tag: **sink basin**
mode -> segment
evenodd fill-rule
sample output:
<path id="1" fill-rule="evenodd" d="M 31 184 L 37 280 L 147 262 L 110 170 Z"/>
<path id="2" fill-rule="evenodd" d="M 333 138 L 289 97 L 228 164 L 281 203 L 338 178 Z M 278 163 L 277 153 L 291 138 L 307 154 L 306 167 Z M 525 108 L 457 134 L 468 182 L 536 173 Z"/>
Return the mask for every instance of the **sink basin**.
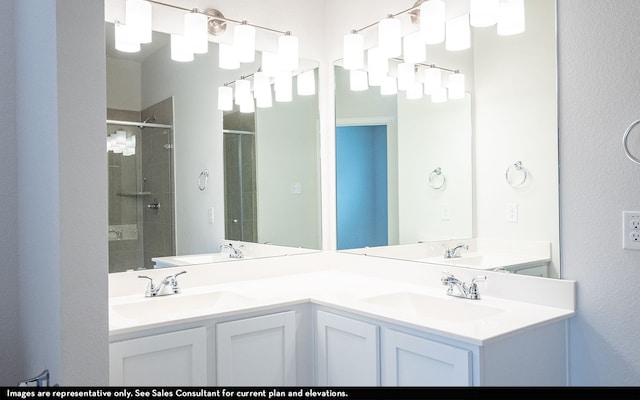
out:
<path id="1" fill-rule="evenodd" d="M 166 319 L 205 314 L 232 308 L 252 302 L 252 298 L 232 292 L 226 291 L 211 292 L 198 294 L 179 294 L 148 298 L 143 298 L 139 301 L 132 302 L 121 304 L 115 304 L 110 306 L 111 311 L 121 317 L 128 319 L 140 319 L 153 318 L 161 316 Z"/>
<path id="2" fill-rule="evenodd" d="M 362 300 L 367 303 L 382 307 L 393 309 L 405 314 L 456 323 L 462 323 L 485 318 L 498 314 L 504 311 L 502 309 L 482 304 L 480 300 L 471 300 L 453 297 L 446 297 L 442 298 L 423 294 L 406 292 L 398 292 L 366 298 Z"/>

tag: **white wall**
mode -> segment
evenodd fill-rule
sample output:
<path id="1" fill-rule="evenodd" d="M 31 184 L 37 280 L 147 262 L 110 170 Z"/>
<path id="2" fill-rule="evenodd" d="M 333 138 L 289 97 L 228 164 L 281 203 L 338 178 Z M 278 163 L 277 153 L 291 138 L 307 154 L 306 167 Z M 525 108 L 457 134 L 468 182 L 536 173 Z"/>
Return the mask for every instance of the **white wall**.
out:
<path id="1" fill-rule="evenodd" d="M 17 249 L 19 241 L 17 236 L 18 224 L 17 210 L 18 206 L 17 149 L 16 122 L 15 108 L 16 104 L 16 66 L 14 60 L 15 51 L 13 18 L 5 18 L 0 26 L 0 53 L 4 55 L 0 60 L 0 134 L 3 144 L 0 148 L 0 185 L 1 189 L 0 194 L 0 220 L 3 228 L 0 232 L 0 253 L 3 258 L 2 271 L 3 277 L 0 281 L 0 321 L 3 321 L 3 326 L 0 330 L 0 360 L 0 385 L 8 386 L 14 385 L 23 377 L 21 373 L 21 359 L 19 349 L 18 297 L 19 261 Z M 0 15 L 14 16 L 14 2 L 3 1 L 0 5 Z"/>
<path id="2" fill-rule="evenodd" d="M 107 210 L 105 137 L 106 133 L 105 68 L 103 12 L 103 3 L 78 0 L 55 2 L 38 0 L 26 1 L 13 1 L 17 43 L 15 55 L 16 75 L 16 123 L 18 174 L 18 255 L 20 268 L 18 322 L 20 333 L 21 380 L 36 375 L 46 368 L 50 369 L 52 382 L 64 385 L 103 385 L 107 383 L 108 340 L 107 299 Z M 33 9 L 38 9 L 39 18 L 33 18 Z M 3 321 L 3 325 L 12 325 L 12 321 Z"/>
<path id="3" fill-rule="evenodd" d="M 640 210 L 640 166 L 627 159 L 623 151 L 621 137 L 630 123 L 640 118 L 640 84 L 638 39 L 640 35 L 640 2 L 633 0 L 604 1 L 596 0 L 580 1 L 558 0 L 559 66 L 560 202 L 562 257 L 562 274 L 564 278 L 577 280 L 577 316 L 571 321 L 569 341 L 569 377 L 571 385 L 620 385 L 637 387 L 640 382 L 640 322 L 638 284 L 640 280 L 640 251 L 622 250 L 622 210 Z"/>
<path id="4" fill-rule="evenodd" d="M 111 58 L 107 58 L 106 62 L 108 87 L 107 85 L 107 107 L 117 109 L 134 111 L 138 111 L 142 110 L 141 103 L 141 67 L 140 63 L 133 61 Z"/>

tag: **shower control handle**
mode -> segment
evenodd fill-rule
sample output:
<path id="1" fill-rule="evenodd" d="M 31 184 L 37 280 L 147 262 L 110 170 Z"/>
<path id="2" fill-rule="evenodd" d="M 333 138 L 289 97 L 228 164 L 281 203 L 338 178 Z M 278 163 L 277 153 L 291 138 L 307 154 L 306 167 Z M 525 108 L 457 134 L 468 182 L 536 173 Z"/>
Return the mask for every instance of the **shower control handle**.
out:
<path id="1" fill-rule="evenodd" d="M 148 206 L 146 207 L 153 210 L 158 210 L 160 208 L 160 204 L 157 202 L 146 205 Z"/>

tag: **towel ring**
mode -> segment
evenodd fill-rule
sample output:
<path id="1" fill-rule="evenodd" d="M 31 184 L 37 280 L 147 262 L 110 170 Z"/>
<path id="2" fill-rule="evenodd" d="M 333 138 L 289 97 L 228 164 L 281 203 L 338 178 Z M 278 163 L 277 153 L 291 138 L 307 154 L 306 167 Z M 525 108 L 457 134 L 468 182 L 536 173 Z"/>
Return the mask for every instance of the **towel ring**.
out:
<path id="1" fill-rule="evenodd" d="M 522 161 L 518 161 L 508 167 L 505 173 L 505 178 L 508 184 L 514 188 L 522 186 L 526 182 L 527 178 L 527 173 L 526 169 L 522 165 Z M 512 180 L 513 175 L 517 172 L 521 172 L 521 179 L 516 181 Z"/>
<path id="2" fill-rule="evenodd" d="M 446 182 L 446 178 L 440 167 L 437 167 L 430 173 L 429 178 L 429 185 L 434 189 L 438 190 L 443 188 Z M 441 181 L 439 184 L 434 182 L 434 180 L 435 182 L 437 177 L 441 177 Z"/>
<path id="3" fill-rule="evenodd" d="M 206 189 L 208 182 L 208 178 L 209 174 L 208 169 L 204 169 L 200 174 L 198 178 L 198 187 L 200 191 L 204 191 Z"/>
<path id="4" fill-rule="evenodd" d="M 623 139 L 623 146 L 625 153 L 630 160 L 638 164 L 640 164 L 640 159 L 631 154 L 631 153 L 628 148 L 628 137 L 633 128 L 640 123 L 640 120 L 636 120 L 628 127 L 624 134 Z"/>

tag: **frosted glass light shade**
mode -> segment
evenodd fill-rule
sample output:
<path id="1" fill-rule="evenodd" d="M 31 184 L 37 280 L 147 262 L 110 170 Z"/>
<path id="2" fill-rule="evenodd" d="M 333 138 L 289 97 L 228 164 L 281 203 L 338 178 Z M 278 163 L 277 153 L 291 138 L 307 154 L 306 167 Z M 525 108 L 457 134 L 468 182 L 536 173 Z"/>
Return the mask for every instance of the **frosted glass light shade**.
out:
<path id="1" fill-rule="evenodd" d="M 368 89 L 368 79 L 367 72 L 362 70 L 350 70 L 350 87 L 351 91 L 363 91 Z"/>
<path id="2" fill-rule="evenodd" d="M 297 77 L 297 91 L 298 95 L 303 96 L 315 95 L 315 86 L 316 88 L 315 79 L 315 74 L 314 70 L 311 70 L 300 73 Z"/>
<path id="3" fill-rule="evenodd" d="M 499 0 L 470 0 L 470 25 L 476 27 L 487 27 L 497 24 Z"/>
<path id="4" fill-rule="evenodd" d="M 441 87 L 431 94 L 431 99 L 432 103 L 441 103 L 446 102 L 448 98 L 447 93 L 447 89 L 443 87 Z"/>
<path id="5" fill-rule="evenodd" d="M 437 44 L 442 43 L 445 39 L 445 3 L 441 0 L 430 0 L 420 4 L 420 33 L 423 40 L 426 44 Z"/>
<path id="6" fill-rule="evenodd" d="M 151 3 L 143 0 L 127 0 L 125 5 L 126 25 L 131 28 L 136 39 L 140 43 L 150 43 L 152 40 L 152 14 Z"/>
<path id="7" fill-rule="evenodd" d="M 282 71 L 277 74 L 275 78 L 274 86 L 275 98 L 276 102 L 292 102 L 292 76 L 291 72 L 286 71 Z"/>
<path id="8" fill-rule="evenodd" d="M 279 37 L 278 44 L 278 54 L 280 61 L 280 66 L 281 70 L 286 71 L 293 71 L 297 69 L 299 64 L 299 48 L 298 37 L 288 34 Z"/>
<path id="9" fill-rule="evenodd" d="M 518 34 L 524 32 L 525 28 L 525 13 L 524 0 L 501 0 L 498 11 L 497 34 L 502 36 L 506 36 Z"/>
<path id="10" fill-rule="evenodd" d="M 397 94 L 397 81 L 395 77 L 391 76 L 386 76 L 383 80 L 383 81 L 380 87 L 380 91 L 381 95 L 393 95 Z"/>
<path id="11" fill-rule="evenodd" d="M 259 108 L 268 108 L 272 107 L 273 99 L 271 91 L 269 89 L 269 92 L 261 95 L 258 97 L 256 97 L 256 107 Z"/>
<path id="12" fill-rule="evenodd" d="M 398 76 L 397 81 L 397 86 L 398 90 L 402 91 L 406 91 L 410 87 L 412 83 L 416 81 L 415 72 L 415 65 L 408 63 L 400 63 L 397 68 L 397 72 Z"/>
<path id="13" fill-rule="evenodd" d="M 242 113 L 251 113 L 255 112 L 255 106 L 254 99 L 250 97 L 247 99 L 243 100 L 243 101 L 239 106 L 239 111 Z"/>
<path id="14" fill-rule="evenodd" d="M 407 99 L 412 100 L 421 99 L 424 95 L 423 90 L 423 86 L 421 82 L 413 81 L 407 89 L 406 91 L 406 95 Z"/>
<path id="15" fill-rule="evenodd" d="M 269 52 L 263 51 L 261 54 L 261 60 L 262 62 L 261 69 L 264 75 L 268 77 L 275 77 L 279 69 L 279 58 L 277 54 Z"/>
<path id="16" fill-rule="evenodd" d="M 437 91 L 442 87 L 442 70 L 435 68 L 427 68 L 424 73 L 424 94 L 431 95 Z"/>
<path id="17" fill-rule="evenodd" d="M 255 48 L 256 32 L 254 27 L 246 24 L 241 24 L 234 27 L 234 45 L 238 60 L 242 63 L 249 63 L 255 61 Z"/>
<path id="18" fill-rule="evenodd" d="M 362 69 L 364 65 L 364 39 L 363 35 L 356 33 L 351 33 L 344 36 L 343 43 L 343 68 L 349 70 Z"/>
<path id="19" fill-rule="evenodd" d="M 218 89 L 218 110 L 225 111 L 231 111 L 233 108 L 233 88 L 229 86 L 220 86 Z"/>
<path id="20" fill-rule="evenodd" d="M 124 52 L 131 53 L 139 52 L 141 48 L 140 43 L 135 36 L 134 32 L 126 25 L 116 21 L 115 26 L 115 48 L 120 51 Z"/>
<path id="21" fill-rule="evenodd" d="M 378 44 L 382 56 L 388 58 L 399 57 L 402 53 L 401 23 L 399 19 L 389 17 L 382 20 L 378 23 Z"/>
<path id="22" fill-rule="evenodd" d="M 235 104 L 239 105 L 253 99 L 251 93 L 251 82 L 246 79 L 239 79 L 235 81 Z"/>
<path id="23" fill-rule="evenodd" d="M 405 62 L 414 64 L 421 63 L 426 61 L 426 47 L 421 37 L 419 32 L 415 32 L 404 36 L 403 41 L 403 57 Z"/>
<path id="24" fill-rule="evenodd" d="M 448 99 L 461 99 L 465 97 L 465 75 L 460 73 L 455 73 L 450 75 L 449 74 L 448 83 Z"/>
<path id="25" fill-rule="evenodd" d="M 228 44 L 224 43 L 218 43 L 219 53 L 219 68 L 227 70 L 235 70 L 240 68 L 240 63 L 237 58 L 233 45 Z"/>
<path id="26" fill-rule="evenodd" d="M 186 39 L 183 35 L 175 34 L 171 34 L 171 38 L 170 42 L 171 48 L 171 59 L 178 62 L 189 62 L 194 60 L 194 54 L 190 45 Z"/>
<path id="27" fill-rule="evenodd" d="M 208 52 L 208 19 L 206 15 L 195 12 L 184 14 L 184 33 L 185 39 L 189 44 L 193 53 L 198 54 L 204 54 Z"/>
<path id="28" fill-rule="evenodd" d="M 445 49 L 451 51 L 458 51 L 470 48 L 471 44 L 471 35 L 469 21 L 469 14 L 465 14 L 463 15 L 446 21 L 446 38 Z"/>
<path id="29" fill-rule="evenodd" d="M 262 97 L 271 96 L 271 91 L 270 80 L 262 71 L 258 71 L 254 73 L 253 80 L 253 84 L 254 88 L 253 90 L 254 96 L 257 100 Z"/>
<path id="30" fill-rule="evenodd" d="M 380 86 L 383 80 L 386 76 L 389 70 L 389 61 L 386 57 L 382 57 L 382 56 L 378 47 L 374 47 L 367 50 L 367 66 L 368 72 L 369 86 Z"/>

